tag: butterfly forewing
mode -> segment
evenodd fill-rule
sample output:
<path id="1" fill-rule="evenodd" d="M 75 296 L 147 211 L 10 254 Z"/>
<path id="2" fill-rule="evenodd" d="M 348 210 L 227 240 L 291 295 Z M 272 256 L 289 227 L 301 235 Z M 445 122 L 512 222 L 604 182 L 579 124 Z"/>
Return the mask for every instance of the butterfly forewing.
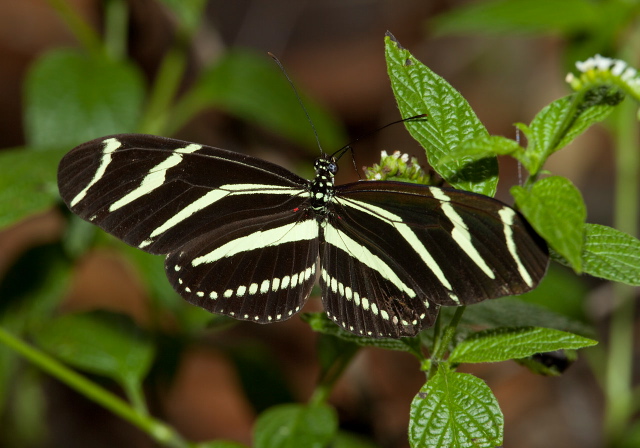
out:
<path id="1" fill-rule="evenodd" d="M 292 210 L 304 200 L 307 181 L 279 166 L 251 157 L 220 149 L 177 140 L 144 135 L 124 134 L 93 140 L 77 147 L 63 158 L 59 166 L 58 177 L 61 196 L 73 212 L 126 242 L 151 253 L 166 254 L 182 246 L 197 236 L 228 223 L 271 212 L 287 202 Z"/>

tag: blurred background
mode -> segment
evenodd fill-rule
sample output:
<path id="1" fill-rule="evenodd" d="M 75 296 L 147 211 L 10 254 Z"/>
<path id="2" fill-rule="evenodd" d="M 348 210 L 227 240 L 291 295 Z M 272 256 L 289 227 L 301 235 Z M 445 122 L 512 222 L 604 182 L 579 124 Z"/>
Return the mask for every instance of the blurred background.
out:
<path id="1" fill-rule="evenodd" d="M 153 0 L 108 1 L 86 0 L 1 0 L 0 5 L 0 150 L 51 146 L 64 152 L 80 142 L 112 132 L 148 131 L 255 155 L 278 163 L 302 175 L 311 176 L 311 163 L 318 153 L 311 130 L 291 91 L 249 81 L 261 98 L 260 109 L 248 111 L 227 98 L 198 106 L 194 90 L 210 67 L 233 52 L 274 66 L 267 52 L 277 55 L 315 115 L 323 148 L 329 152 L 400 117 L 390 87 L 384 59 L 384 34 L 390 30 L 402 45 L 461 92 L 491 133 L 515 138 L 514 122 L 528 123 L 547 103 L 571 92 L 563 79 L 575 62 L 601 52 L 610 56 L 621 40 L 605 39 L 597 24 L 562 15 L 563 7 L 545 23 L 522 8 L 514 26 L 497 23 L 480 26 L 457 14 L 469 6 L 487 3 L 456 0 L 351 0 L 343 1 L 275 0 L 207 1 L 198 17 L 180 16 L 173 2 Z M 8 300 L 47 290 L 47 310 L 37 312 L 44 316 L 103 310 L 129 316 L 138 328 L 162 330 L 155 338 L 155 357 L 143 384 L 151 413 L 167 421 L 189 440 L 229 439 L 251 444 L 251 429 L 257 414 L 271 404 L 309 399 L 318 378 L 317 337 L 298 317 L 277 325 L 262 326 L 244 323 L 208 330 L 210 316 L 190 311 L 166 290 L 160 261 L 150 261 L 95 233 L 75 244 L 92 251 L 74 250 L 68 267 L 52 269 L 51 261 L 69 233 L 69 216 L 50 201 L 47 207 L 0 230 L 0 312 L 12 310 Z M 84 20 L 99 36 L 112 35 L 124 8 L 123 25 L 122 59 L 136 68 L 142 86 L 141 103 L 164 100 L 147 94 L 157 85 L 159 72 L 171 78 L 170 64 L 182 68 L 174 93 L 169 91 L 164 112 L 134 116 L 130 126 L 88 129 L 86 116 L 63 130 L 59 127 L 42 137 L 28 84 L 40 80 L 32 69 L 48 51 L 73 48 L 88 51 L 73 30 L 73 17 Z M 562 377 L 541 377 L 513 362 L 462 368 L 484 379 L 496 395 L 505 416 L 505 447 L 602 447 L 603 398 L 589 363 L 582 356 Z M 142 432 L 10 354 L 3 353 L 0 362 L 0 447 L 153 446 L 152 441 Z M 338 410 L 341 428 L 363 437 L 368 446 L 406 448 L 410 401 L 425 381 L 417 361 L 407 354 L 363 348 L 346 371 L 329 400 Z M 552 157 L 546 169 L 571 179 L 582 192 L 589 210 L 588 222 L 612 225 L 614 163 L 611 138 L 604 127 L 597 127 Z M 610 285 L 555 269 L 551 276 L 558 282 L 540 302 L 581 322 L 601 338 L 610 308 Z M 398 150 L 427 159 L 418 145 L 399 124 L 363 139 L 354 146 L 357 168 L 377 162 L 381 150 Z M 290 97 L 293 130 L 282 124 L 270 126 L 270 91 Z M 516 163 L 502 159 L 499 197 L 509 203 L 508 188 L 520 181 Z M 342 163 L 338 184 L 359 178 L 350 163 Z M 91 378 L 121 395 L 119 385 L 95 371 Z M 40 344 L 38 336 L 27 331 L 29 317 L 21 320 L 24 338 Z M 606 27 L 611 36 L 621 38 L 623 19 Z M 52 89 L 50 103 L 65 104 L 66 96 Z M 309 302 L 307 311 L 322 309 L 317 296 Z M 191 103 L 172 102 L 184 94 L 194 95 Z M 55 184 L 41 187 L 55 196 Z M 151 263 L 156 271 L 140 274 Z M 592 2 L 573 0 L 570 5 Z M 55 159 L 48 168 L 55 172 Z"/>

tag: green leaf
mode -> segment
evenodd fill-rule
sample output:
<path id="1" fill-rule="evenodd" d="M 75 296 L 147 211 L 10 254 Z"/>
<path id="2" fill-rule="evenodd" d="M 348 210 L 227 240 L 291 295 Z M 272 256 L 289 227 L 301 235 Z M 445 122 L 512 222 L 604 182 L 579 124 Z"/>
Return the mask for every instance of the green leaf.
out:
<path id="1" fill-rule="evenodd" d="M 574 33 L 580 31 L 585 31 L 593 27 L 600 19 L 598 5 L 592 2 L 581 0 L 496 0 L 471 3 L 436 17 L 433 22 L 433 26 L 437 34 L 468 33 L 481 33 L 494 35 L 551 32 Z"/>
<path id="2" fill-rule="evenodd" d="M 427 447 L 432 448 L 493 448 L 502 444 L 504 419 L 496 399 L 489 388 L 481 379 L 469 374 L 450 371 L 447 365 L 440 364 L 436 375 L 423 386 L 411 404 L 409 431 L 409 441 L 411 446 L 415 448 Z"/>
<path id="3" fill-rule="evenodd" d="M 584 242 L 584 225 L 586 217 L 586 207 L 579 191 L 568 179 L 558 176 L 551 176 L 538 181 L 528 190 L 519 186 L 512 187 L 511 192 L 519 209 L 540 236 L 546 240 L 549 245 L 568 260 L 573 268 L 578 273 L 582 271 L 582 253 Z"/>
<path id="4" fill-rule="evenodd" d="M 296 448 L 301 447 L 322 448 L 328 445 L 336 435 L 337 429 L 337 417 L 333 408 L 326 405 L 319 405 L 309 406 L 297 404 L 288 404 L 273 407 L 262 413 L 256 422 L 254 430 L 254 442 L 255 448 Z"/>
<path id="5" fill-rule="evenodd" d="M 585 224 L 585 233 L 586 237 L 582 257 L 584 272 L 591 275 L 640 287 L 640 241 L 632 236 L 610 227 L 594 224 Z"/>
<path id="6" fill-rule="evenodd" d="M 204 71 L 194 86 L 176 106 L 174 124 L 176 128 L 202 110 L 209 107 L 218 108 L 284 136 L 298 143 L 317 149 L 317 144 L 311 127 L 295 96 L 294 92 L 284 76 L 270 58 L 244 50 L 234 50 L 226 53 L 213 65 Z M 329 113 L 301 94 L 304 105 L 312 120 L 320 138 L 326 148 L 337 148 L 345 144 L 346 138 L 343 130 Z"/>
<path id="7" fill-rule="evenodd" d="M 309 324 L 314 331 L 324 334 L 335 336 L 343 340 L 355 343 L 360 346 L 370 346 L 390 350 L 414 352 L 419 349 L 419 342 L 417 338 L 402 338 L 398 339 L 382 338 L 371 338 L 359 336 L 344 330 L 328 318 L 324 312 L 316 313 L 304 313 L 300 314 L 301 319 Z"/>
<path id="8" fill-rule="evenodd" d="M 485 136 L 470 140 L 465 141 L 447 155 L 440 160 L 441 165 L 448 164 L 455 160 L 465 159 L 475 161 L 499 155 L 511 155 L 519 160 L 523 157 L 524 151 L 517 141 L 500 136 Z"/>
<path id="9" fill-rule="evenodd" d="M 387 34 L 385 41 L 385 50 L 388 72 L 398 106 L 403 117 L 410 117 L 426 113 L 428 116 L 426 120 L 413 120 L 405 122 L 406 127 L 414 138 L 425 148 L 430 164 L 446 181 L 456 188 L 491 196 L 495 195 L 498 169 L 496 158 L 485 158 L 481 160 L 474 160 L 470 157 L 452 160 L 444 165 L 441 160 L 466 141 L 487 137 L 488 133 L 467 102 L 458 91 L 414 57 L 395 40 L 392 35 Z"/>
<path id="10" fill-rule="evenodd" d="M 461 320 L 462 325 L 457 328 L 459 332 L 467 328 L 469 332 L 474 331 L 479 327 L 524 326 L 537 326 L 562 330 L 587 336 L 593 336 L 595 333 L 593 329 L 582 322 L 567 317 L 538 305 L 525 302 L 515 297 L 505 297 L 496 299 L 483 301 L 467 308 Z M 456 307 L 444 307 L 439 311 L 443 315 L 440 319 L 450 319 Z"/>
<path id="11" fill-rule="evenodd" d="M 58 148 L 64 147 L 69 149 L 84 141 L 109 134 L 134 132 L 141 112 L 144 90 L 141 74 L 134 66 L 97 57 L 90 57 L 75 50 L 54 50 L 42 56 L 31 68 L 26 81 L 25 100 L 25 124 L 26 136 L 29 146 L 39 149 Z"/>
<path id="12" fill-rule="evenodd" d="M 54 151 L 38 152 L 21 149 L 3 151 L 0 155 L 0 229 L 15 223 L 31 215 L 45 211 L 55 205 L 58 201 L 58 196 L 56 183 L 57 165 L 62 156 L 67 152 L 68 148 L 63 151 L 59 150 Z"/>
<path id="13" fill-rule="evenodd" d="M 567 145 L 592 125 L 605 119 L 612 111 L 614 106 L 622 100 L 623 96 L 617 88 L 601 85 L 584 91 L 579 94 L 573 94 L 556 100 L 541 110 L 532 121 L 529 129 L 521 127 L 529 141 L 529 146 L 523 159 L 525 166 L 530 173 L 536 174 L 551 154 Z"/>
<path id="14" fill-rule="evenodd" d="M 457 345 L 449 357 L 449 363 L 470 363 L 497 362 L 531 356 L 538 353 L 549 352 L 562 349 L 577 349 L 595 345 L 597 341 L 570 333 L 549 328 L 535 327 L 503 327 L 489 329 L 475 333 Z"/>
<path id="15" fill-rule="evenodd" d="M 109 377 L 120 383 L 127 390 L 140 384 L 150 368 L 154 355 L 154 347 L 149 337 L 127 317 L 103 312 L 92 312 L 92 313 L 64 315 L 43 325 L 34 336 L 39 346 L 69 364 L 85 371 Z"/>

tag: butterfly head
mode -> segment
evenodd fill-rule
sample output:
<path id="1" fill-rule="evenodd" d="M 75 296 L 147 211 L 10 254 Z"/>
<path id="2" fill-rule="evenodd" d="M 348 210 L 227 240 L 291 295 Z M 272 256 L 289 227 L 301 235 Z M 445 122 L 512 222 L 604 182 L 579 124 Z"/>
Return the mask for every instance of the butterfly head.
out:
<path id="1" fill-rule="evenodd" d="M 335 157 L 327 155 L 317 158 L 314 163 L 314 168 L 316 172 L 316 178 L 319 175 L 324 175 L 333 178 L 338 171 L 337 159 Z"/>

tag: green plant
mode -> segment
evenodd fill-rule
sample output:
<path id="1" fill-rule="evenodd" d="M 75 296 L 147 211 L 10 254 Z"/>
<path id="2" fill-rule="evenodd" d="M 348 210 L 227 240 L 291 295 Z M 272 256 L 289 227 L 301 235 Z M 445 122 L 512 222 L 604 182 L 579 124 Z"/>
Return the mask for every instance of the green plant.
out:
<path id="1" fill-rule="evenodd" d="M 640 29 L 638 25 L 640 6 L 636 1 L 605 0 L 597 2 L 578 0 L 558 2 L 551 0 L 492 0 L 470 4 L 435 18 L 431 24 L 437 35 L 468 34 L 505 38 L 516 36 L 561 36 L 565 53 L 565 67 L 572 67 L 574 62 L 584 60 L 595 54 L 605 54 L 620 58 L 636 68 L 640 62 Z M 612 300 L 612 312 L 607 345 L 591 351 L 591 365 L 602 387 L 606 401 L 604 422 L 605 442 L 613 446 L 633 446 L 638 444 L 640 424 L 631 417 L 637 412 L 638 388 L 632 384 L 632 362 L 634 346 L 634 288 L 627 285 L 615 285 Z M 638 220 L 640 181 L 640 155 L 636 121 L 634 117 L 634 103 L 627 100 L 620 104 L 606 123 L 615 141 L 615 166 L 616 176 L 614 214 L 613 221 L 616 228 L 628 234 L 637 236 L 640 228 Z M 585 85 L 602 88 L 625 88 L 621 83 L 622 72 L 613 77 L 611 71 L 591 70 Z M 571 83 L 579 94 L 597 95 L 597 88 L 591 93 L 581 81 L 573 79 Z M 586 230 L 595 244 L 599 241 L 601 228 L 589 225 Z M 620 242 L 610 241 L 607 245 L 627 244 L 625 236 Z M 625 74 L 634 78 L 636 72 L 632 69 Z M 634 85 L 636 93 L 639 85 L 635 80 Z"/>
<path id="2" fill-rule="evenodd" d="M 205 108 L 216 107 L 309 146 L 316 144 L 285 80 L 267 59 L 231 49 L 204 72 L 185 94 L 175 95 L 185 67 L 185 46 L 196 28 L 203 2 L 169 2 L 182 23 L 174 47 L 167 55 L 152 87 L 145 87 L 139 69 L 126 59 L 123 50 L 126 10 L 123 2 L 109 2 L 103 41 L 62 2 L 54 1 L 84 46 L 83 50 L 58 50 L 43 56 L 31 70 L 26 88 L 28 149 L 1 153 L 0 227 L 56 205 L 55 166 L 61 155 L 82 141 L 115 132 L 146 132 L 170 134 Z M 388 71 L 400 111 L 406 117 L 427 112 L 429 120 L 406 122 L 407 130 L 423 145 L 435 170 L 453 186 L 493 196 L 498 180 L 496 155 L 514 156 L 530 174 L 523 185 L 511 188 L 518 207 L 552 248 L 555 260 L 577 271 L 631 285 L 640 285 L 640 241 L 618 230 L 585 222 L 586 210 L 579 191 L 566 179 L 543 172 L 545 160 L 595 123 L 605 119 L 614 109 L 624 109 L 623 96 L 640 101 L 637 79 L 614 74 L 613 63 L 603 69 L 587 65 L 585 73 L 571 82 L 576 92 L 547 105 L 528 125 L 517 125 L 527 138 L 527 149 L 510 139 L 489 135 L 461 94 L 404 49 L 389 34 L 385 42 Z M 304 320 L 320 335 L 319 350 L 322 372 L 315 392 L 307 404 L 284 404 L 263 411 L 254 426 L 255 447 L 312 446 L 370 446 L 339 430 L 335 411 L 327 402 L 337 380 L 360 348 L 366 346 L 409 352 L 419 360 L 427 380 L 412 402 L 409 439 L 412 446 L 498 446 L 502 443 L 503 417 L 499 406 L 489 387 L 477 377 L 456 370 L 460 364 L 516 360 L 546 374 L 559 373 L 535 362 L 535 354 L 574 349 L 595 345 L 588 327 L 555 313 L 510 297 L 468 307 L 443 309 L 434 327 L 415 338 L 392 340 L 361 338 L 341 330 L 321 313 L 304 315 Z M 238 447 L 243 445 L 225 441 L 188 443 L 170 426 L 149 414 L 142 387 L 158 349 L 160 326 L 142 329 L 127 318 L 101 312 L 55 316 L 55 308 L 66 289 L 74 261 L 97 245 L 115 248 L 132 261 L 145 281 L 157 321 L 164 310 L 172 312 L 184 337 L 195 337 L 213 320 L 221 330 L 229 323 L 183 304 L 165 281 L 161 259 L 121 245 L 67 214 L 68 231 L 61 242 L 32 250 L 44 267 L 28 280 L 9 272 L 0 287 L 3 303 L 0 318 L 0 339 L 10 350 L 0 351 L 0 405 L 5 404 L 10 382 L 17 371 L 16 353 L 139 428 L 164 446 Z M 309 111 L 327 148 L 343 144 L 342 132 L 327 114 L 312 105 Z M 384 158 L 371 175 L 392 171 L 397 177 L 414 180 L 415 167 L 406 167 L 393 156 Z M 73 369 L 112 379 L 125 392 L 126 401 Z M 635 126 L 626 113 L 618 119 L 627 134 Z M 633 406 L 627 402 L 620 413 L 628 423 Z M 627 142 L 630 152 L 638 152 L 637 143 Z"/>

